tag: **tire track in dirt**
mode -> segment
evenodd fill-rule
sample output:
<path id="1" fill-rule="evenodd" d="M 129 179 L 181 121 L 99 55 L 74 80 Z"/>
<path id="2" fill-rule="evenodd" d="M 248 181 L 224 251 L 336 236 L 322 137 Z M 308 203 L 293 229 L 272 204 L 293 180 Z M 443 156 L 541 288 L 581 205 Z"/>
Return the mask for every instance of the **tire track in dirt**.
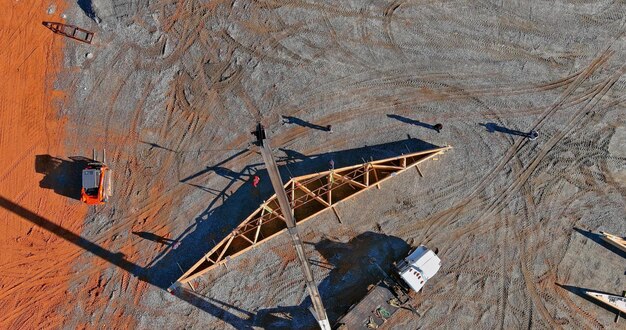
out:
<path id="1" fill-rule="evenodd" d="M 492 214 L 501 210 L 502 203 L 511 191 L 517 190 L 520 184 L 526 182 L 538 165 L 556 144 L 577 125 L 584 124 L 584 121 L 579 121 L 580 117 L 597 105 L 599 101 L 608 91 L 613 85 L 626 71 L 626 66 L 624 66 L 615 74 L 606 80 L 606 82 L 597 88 L 597 93 L 588 101 L 588 103 L 575 113 L 565 128 L 549 140 L 541 149 L 539 154 L 528 167 L 524 169 L 523 173 L 516 179 L 494 204 L 494 206 L 490 207 L 486 213 L 486 215 Z M 539 125 L 534 126 L 538 128 Z M 542 121 L 546 118 L 545 116 Z"/>
<path id="2" fill-rule="evenodd" d="M 442 84 L 443 90 L 435 91 L 435 95 L 417 93 L 418 99 L 413 95 L 405 96 L 408 101 L 403 102 L 396 104 L 403 106 L 412 106 L 424 102 L 444 101 L 476 98 L 482 96 L 503 96 L 520 95 L 542 91 L 547 91 L 565 86 L 571 83 L 580 73 L 576 73 L 567 77 L 539 85 L 531 84 L 527 86 L 515 87 L 492 87 L 481 89 L 473 89 L 468 90 L 458 87 Z M 424 86 L 417 82 L 423 80 L 426 82 L 432 81 L 428 78 L 432 75 L 428 74 L 423 76 L 408 75 L 400 76 L 391 76 L 379 78 L 372 78 L 369 83 L 362 80 L 349 86 L 358 86 L 350 91 L 352 95 L 359 94 L 367 95 L 371 93 L 371 88 L 378 87 L 376 88 L 387 89 L 390 87 L 417 87 Z M 345 98 L 345 90 L 337 91 L 326 93 L 325 90 L 319 90 L 318 92 L 304 96 L 304 100 L 325 93 L 325 99 L 313 102 L 307 102 L 307 107 L 298 109 L 297 111 L 287 113 L 290 115 L 295 115 L 309 109 L 333 102 Z M 284 112 L 285 106 L 278 106 L 275 112 Z M 389 78 L 398 79 L 402 81 L 389 81 Z M 447 75 L 441 78 L 449 78 Z M 375 81 L 381 80 L 380 84 Z M 342 81 L 348 78 L 344 77 Z"/>
<path id="3" fill-rule="evenodd" d="M 407 56 L 405 55 L 403 51 L 398 45 L 393 34 L 391 25 L 393 21 L 393 17 L 394 13 L 400 6 L 404 5 L 408 1 L 402 0 L 395 0 L 389 4 L 384 10 L 383 14 L 384 18 L 383 27 L 387 39 L 395 53 L 402 57 L 403 59 L 408 60 Z"/>
<path id="4" fill-rule="evenodd" d="M 435 219 L 426 221 L 430 224 L 427 232 L 433 232 L 433 228 L 441 227 L 448 224 L 460 214 L 460 212 L 464 211 L 467 204 L 474 199 L 477 193 L 483 191 L 486 186 L 492 182 L 495 177 L 499 174 L 501 169 L 520 151 L 527 141 L 519 139 L 508 150 L 493 169 L 489 171 L 468 195 L 465 199 L 446 212 L 447 216 L 444 218 L 438 214 L 428 219 Z M 565 90 L 533 127 L 537 130 L 543 122 L 550 116 L 556 112 L 570 95 L 597 69 L 608 60 L 608 53 L 606 50 L 593 60 L 587 67 Z M 401 232 L 402 235 L 412 236 L 409 232 Z M 520 182 L 520 177 L 515 181 Z M 504 199 L 499 198 L 500 202 Z M 429 237 L 427 233 L 426 237 Z"/>
<path id="5" fill-rule="evenodd" d="M 487 219 L 497 214 L 502 210 L 503 204 L 508 198 L 512 191 L 516 190 L 519 185 L 525 182 L 535 169 L 537 164 L 543 159 L 538 157 L 543 157 L 547 154 L 546 150 L 550 150 L 565 134 L 560 135 L 552 138 L 547 144 L 548 147 L 542 148 L 543 152 L 536 158 L 533 161 L 530 166 L 525 169 L 513 182 L 508 188 L 498 195 L 498 198 L 492 202 L 477 220 L 467 227 L 463 233 L 468 233 L 479 228 L 483 221 L 483 219 Z M 622 73 L 618 72 L 618 74 L 611 77 L 607 83 L 599 86 L 600 88 L 596 88 L 597 92 L 595 95 L 600 95 L 603 90 L 605 92 L 609 90 L 606 88 L 607 84 L 612 85 L 609 83 Z M 575 123 L 578 115 L 589 110 L 589 107 L 584 106 L 574 116 L 570 121 L 570 125 Z M 587 102 L 594 102 L 593 98 Z M 598 102 L 594 103 L 586 103 L 595 105 Z M 564 129 L 565 133 L 570 130 Z M 454 236 L 456 240 L 459 237 Z"/>
<path id="6" fill-rule="evenodd" d="M 247 66 L 237 72 L 227 81 L 223 90 L 216 92 L 217 86 L 208 87 L 210 80 L 209 75 L 202 73 L 199 65 L 192 68 L 181 68 L 175 84 L 171 85 L 173 89 L 167 98 L 168 103 L 168 117 L 158 135 L 160 141 L 168 141 L 168 147 L 179 152 L 196 145 L 192 141 L 201 135 L 204 140 L 208 134 L 211 142 L 217 144 L 230 143 L 240 146 L 245 138 L 227 141 L 220 139 L 217 131 L 205 134 L 201 134 L 203 130 L 210 128 L 216 124 L 215 120 L 230 111 L 231 104 L 221 104 L 215 107 L 216 113 L 207 104 L 234 98 L 241 100 L 251 109 L 257 107 L 256 113 L 267 112 L 259 106 L 267 102 L 259 102 L 250 94 L 246 94 L 245 86 L 241 82 L 248 77 L 251 71 Z M 282 55 L 288 54 L 281 42 L 293 34 L 309 33 L 308 29 L 295 32 L 285 32 L 284 24 L 275 30 L 262 31 L 263 26 L 273 27 L 275 25 L 264 25 L 247 35 L 243 36 L 239 33 L 234 33 L 222 36 L 216 36 L 213 30 L 209 34 L 201 24 L 214 21 L 213 16 L 227 14 L 228 19 L 234 22 L 247 15 L 254 12 L 254 3 L 247 8 L 241 9 L 242 16 L 227 7 L 233 3 L 226 3 L 218 13 L 211 3 L 201 4 L 190 1 L 176 3 L 164 1 L 153 7 L 162 8 L 163 12 L 173 10 L 177 14 L 168 19 L 170 39 L 166 42 L 181 43 L 175 47 L 175 52 L 185 50 L 168 57 L 170 63 L 184 61 L 183 57 L 189 57 L 184 53 L 197 51 L 197 46 L 202 51 L 208 48 L 223 49 L 222 44 L 227 43 L 232 51 L 237 50 L 249 54 L 235 58 L 232 54 L 226 55 L 225 64 L 229 66 L 231 61 L 245 61 L 252 56 L 265 63 L 284 65 L 291 65 L 302 62 L 292 53 L 286 62 L 275 61 L 261 56 L 279 54 L 277 57 L 284 59 Z M 469 87 L 472 83 L 460 83 L 458 89 L 454 88 L 455 82 L 449 83 L 448 78 L 437 78 L 432 85 L 439 86 L 436 94 L 428 96 L 419 96 L 417 92 L 412 96 L 420 101 L 398 97 L 400 106 L 409 106 L 426 102 L 440 102 L 451 101 L 455 99 L 472 102 L 480 107 L 481 111 L 474 111 L 471 115 L 458 111 L 446 115 L 445 119 L 462 117 L 473 118 L 481 118 L 490 117 L 500 120 L 504 117 L 508 118 L 514 114 L 505 111 L 492 109 L 497 100 L 490 103 L 478 98 L 487 97 L 499 97 L 511 95 L 532 95 L 541 91 L 520 89 L 524 86 L 511 86 L 509 91 L 491 90 L 489 86 Z M 296 101 L 290 100 L 284 103 L 286 111 L 311 114 L 315 114 L 315 108 L 307 101 L 312 100 L 317 102 L 317 106 L 326 106 L 325 102 L 334 103 L 330 108 L 337 113 L 324 116 L 320 123 L 344 123 L 357 120 L 366 116 L 375 116 L 395 108 L 387 105 L 392 98 L 372 98 L 374 107 L 368 107 L 361 105 L 341 105 L 341 100 L 346 96 L 339 93 L 333 95 L 329 89 L 338 87 L 342 83 L 332 83 L 319 88 L 303 101 Z M 119 222 L 130 222 L 133 229 L 137 227 L 163 230 L 163 226 L 156 221 L 147 221 L 136 218 L 151 217 L 162 219 L 168 218 L 162 213 L 169 213 L 168 209 L 175 207 L 176 202 L 170 202 L 173 197 L 180 200 L 180 194 L 187 194 L 192 191 L 185 185 L 176 184 L 159 186 L 159 194 L 164 194 L 155 200 L 138 200 L 135 210 L 121 214 L 116 214 L 117 220 L 124 219 L 124 221 L 115 221 L 114 228 L 123 231 L 130 228 Z M 339 26 L 343 27 L 335 19 L 346 14 L 355 14 L 353 21 L 364 22 L 371 20 L 369 12 L 364 14 L 358 11 L 351 11 L 339 8 L 339 14 L 324 9 L 313 9 L 321 12 L 319 16 L 327 16 L 328 24 L 325 28 L 335 30 L 335 42 L 349 53 L 351 45 L 347 43 Z M 224 152 L 219 152 L 213 155 L 193 158 L 183 156 L 179 153 L 163 156 L 148 152 L 148 157 L 164 168 L 176 167 L 180 168 L 180 164 L 192 161 L 202 163 L 220 159 Z M 399 94 L 411 88 L 417 89 L 420 84 L 413 81 L 402 82 L 399 74 L 393 73 L 395 77 L 391 77 L 390 81 L 380 81 L 384 84 L 370 86 L 360 85 L 362 96 L 374 89 L 383 90 L 397 87 L 404 88 L 396 92 Z M 356 134 L 347 139 L 343 136 L 332 136 L 327 146 L 315 146 L 306 150 L 329 151 L 324 148 L 332 148 L 336 150 L 354 144 L 357 138 L 363 138 L 366 134 Z M 298 140 L 309 136 L 310 130 L 302 128 L 294 128 L 277 134 L 276 139 L 285 143 L 278 146 L 295 145 Z M 477 214 L 491 205 L 489 200 L 480 198 L 482 191 L 476 193 L 473 199 L 465 205 L 464 211 L 470 212 Z M 138 163 L 142 161 L 138 155 L 138 148 L 118 148 L 118 159 L 124 159 L 130 154 L 132 163 L 129 167 L 136 174 L 139 169 Z M 288 275 L 291 266 L 285 265 L 289 269 L 285 270 L 287 279 L 283 280 L 273 289 L 277 297 L 294 290 L 298 285 L 291 282 Z M 249 151 L 224 164 L 228 168 L 240 167 L 248 164 L 256 157 L 254 152 Z M 582 73 L 579 72 L 557 82 L 555 86 L 547 86 L 545 91 L 566 88 L 576 82 Z M 584 97 L 574 100 L 568 99 L 562 104 L 560 109 L 565 110 L 573 108 L 589 99 L 593 99 L 594 94 L 586 93 Z M 494 230 L 506 230 L 503 235 L 507 239 L 511 239 L 510 229 L 516 226 L 515 220 L 505 216 L 506 223 L 500 225 Z M 113 282 L 121 288 L 134 288 L 126 273 L 120 279 L 111 279 L 107 286 L 111 286 Z M 187 92 L 190 88 L 194 97 L 203 99 L 212 93 L 216 94 L 214 101 L 202 104 L 194 103 Z M 375 69 L 366 74 L 356 73 L 345 80 L 339 81 L 354 81 L 360 78 L 368 78 L 379 73 Z M 150 57 L 155 57 L 155 50 L 166 45 L 164 40 L 159 46 L 141 50 L 133 48 L 133 53 L 150 53 Z M 367 133 L 368 134 L 379 134 L 391 128 L 399 128 L 403 124 L 388 124 Z M 541 108 L 527 109 L 522 113 L 516 113 L 521 116 L 546 112 L 550 109 Z M 393 23 L 402 21 L 395 18 L 385 18 L 383 13 L 380 24 L 387 22 L 388 33 L 392 32 L 391 28 Z M 133 249 L 142 247 L 137 243 L 133 243 L 127 247 L 124 243 L 124 250 L 133 255 Z M 108 143 L 121 138 L 112 136 L 117 133 L 112 130 L 106 133 Z M 472 188 L 482 178 L 478 178 L 470 184 L 458 182 L 459 186 Z M 212 55 L 204 55 L 201 62 L 212 61 L 216 58 Z M 131 194 L 135 189 L 140 190 L 138 185 L 125 190 L 122 194 Z M 184 214 L 192 214 L 194 209 L 203 207 L 194 205 Z M 475 231 L 483 231 L 487 229 L 477 223 Z M 104 312 L 97 314 L 96 319 L 105 320 Z M 264 47 L 273 49 L 264 54 L 258 54 L 263 51 Z M 171 133 L 175 131 L 184 131 L 188 133 L 181 135 Z M 499 316 L 508 309 L 504 305 L 500 310 Z M 213 39 L 218 39 L 224 37 L 227 41 L 219 40 L 210 45 Z M 251 42 L 257 34 L 261 42 Z M 278 109 L 274 107 L 270 112 L 268 116 L 276 113 Z M 401 48 L 397 47 L 398 54 L 406 55 Z M 301 2 L 290 2 L 297 9 Z M 511 294 L 510 287 L 508 292 L 499 295 L 506 297 Z M 463 256 L 462 260 L 470 260 L 470 254 Z M 107 235 L 103 233 L 96 236 L 102 239 Z M 507 247 L 499 247 L 504 255 Z M 518 155 L 513 155 L 511 159 L 519 160 Z M 276 4 L 274 8 L 279 8 L 281 3 L 271 2 Z M 187 172 L 191 167 L 182 165 Z M 131 138 L 129 137 L 123 142 L 130 143 Z M 211 174 L 201 177 L 208 180 Z M 114 248 L 119 241 L 114 244 L 107 241 Z M 241 49 L 247 45 L 251 50 Z M 348 92 L 357 88 L 350 86 Z M 141 180 L 137 180 L 136 184 L 141 186 Z M 485 39 L 480 42 L 488 42 L 492 39 Z M 497 103 L 497 108 L 506 103 Z M 154 170 L 159 173 L 166 173 L 166 171 Z M 447 86 L 436 85 L 436 83 L 447 84 Z M 506 264 L 504 269 L 509 269 L 510 265 Z M 534 88 L 537 84 L 531 84 L 530 88 Z M 135 68 L 144 64 L 139 65 L 135 61 Z M 306 83 L 314 84 L 315 80 Z M 524 187 L 527 183 L 523 183 L 520 187 Z M 596 101 L 603 104 L 604 100 Z M 367 30 L 361 30 L 364 35 Z M 407 74 L 407 80 L 412 78 Z M 351 68 L 358 65 L 351 64 Z M 452 306 L 453 310 L 459 306 Z M 512 94 L 517 91 L 521 94 Z M 395 39 L 390 42 L 395 44 Z M 139 56 L 134 56 L 136 61 Z M 362 39 L 359 43 L 365 43 Z M 210 115 L 204 114 L 210 111 Z M 172 174 L 167 172 L 168 177 Z M 327 32 L 317 34 L 323 35 Z M 139 294 L 141 289 L 137 288 Z M 234 24 L 244 24 L 240 22 Z M 310 34 L 315 35 L 315 31 Z M 321 30 L 325 29 L 323 25 Z M 179 40 L 175 39 L 180 36 Z"/>
<path id="7" fill-rule="evenodd" d="M 537 288 L 535 284 L 535 278 L 533 274 L 533 264 L 530 257 L 535 255 L 535 248 L 530 245 L 531 240 L 526 239 L 518 243 L 521 248 L 520 254 L 522 257 L 520 261 L 520 269 L 525 287 L 525 302 L 528 307 L 535 306 L 542 318 L 545 321 L 553 328 L 560 328 L 560 325 L 556 323 L 542 301 L 538 294 Z M 525 207 L 527 221 L 523 225 L 520 234 L 517 235 L 518 238 L 522 237 L 521 232 L 526 237 L 531 237 L 529 231 L 533 222 L 540 226 L 542 225 L 536 222 L 538 220 L 536 212 L 536 207 L 533 196 L 531 192 L 531 188 L 526 181 L 520 188 L 522 193 L 522 197 L 525 201 L 524 205 Z M 519 176 L 523 170 L 523 165 L 521 160 L 517 159 L 515 169 L 516 176 Z M 530 313 L 525 323 L 529 325 L 533 323 Z"/>

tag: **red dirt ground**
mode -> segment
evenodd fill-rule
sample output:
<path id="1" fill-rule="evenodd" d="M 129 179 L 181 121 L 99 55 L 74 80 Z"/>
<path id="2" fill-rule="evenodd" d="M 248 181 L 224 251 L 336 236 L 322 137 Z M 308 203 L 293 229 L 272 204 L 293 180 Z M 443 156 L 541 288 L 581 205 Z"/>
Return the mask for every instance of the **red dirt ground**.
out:
<path id="1" fill-rule="evenodd" d="M 0 316 L 0 329 L 36 328 L 59 327 L 64 317 L 57 307 L 66 303 L 70 298 L 66 295 L 68 279 L 72 271 L 72 260 L 82 252 L 80 248 L 45 229 L 41 225 L 64 229 L 79 234 L 88 208 L 78 201 L 39 186 L 45 175 L 37 173 L 35 165 L 36 155 L 42 155 L 63 158 L 64 119 L 58 116 L 58 109 L 54 105 L 63 96 L 62 92 L 53 90 L 53 82 L 62 65 L 62 52 L 65 40 L 43 26 L 41 21 L 52 21 L 63 22 L 59 16 L 65 5 L 61 2 L 36 0 L 24 1 L 0 1 L 0 50 L 2 57 L 0 64 L 0 124 L 0 228 Z M 54 14 L 47 14 L 51 5 L 57 6 Z"/>

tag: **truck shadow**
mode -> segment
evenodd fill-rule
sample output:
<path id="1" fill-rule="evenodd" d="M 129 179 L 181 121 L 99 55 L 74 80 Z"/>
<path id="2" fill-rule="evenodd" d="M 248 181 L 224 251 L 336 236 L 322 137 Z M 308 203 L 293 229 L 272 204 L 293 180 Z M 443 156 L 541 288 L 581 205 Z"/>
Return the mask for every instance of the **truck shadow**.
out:
<path id="1" fill-rule="evenodd" d="M 335 323 L 351 306 L 359 301 L 367 294 L 369 286 L 375 284 L 393 272 L 393 263 L 407 255 L 410 250 L 410 245 L 400 238 L 374 232 L 365 232 L 347 242 L 326 238 L 313 245 L 326 261 L 311 260 L 312 267 L 319 267 L 322 263 L 324 268 L 331 267 L 331 270 L 318 287 L 323 302 L 331 324 Z M 308 296 L 299 306 L 281 307 L 258 311 L 254 318 L 254 326 L 274 329 L 279 328 L 290 329 L 302 327 L 316 328 L 317 324 L 310 310 L 313 306 Z"/>
<path id="2" fill-rule="evenodd" d="M 215 192 L 215 196 L 203 213 L 197 216 L 194 222 L 175 239 L 177 248 L 168 247 L 159 255 L 146 265 L 146 274 L 152 282 L 162 288 L 167 288 L 182 275 L 181 268 L 185 271 L 204 256 L 209 250 L 225 237 L 259 206 L 262 201 L 269 198 L 273 193 L 270 181 L 266 171 L 257 169 L 263 164 L 253 164 L 246 167 L 240 172 L 226 171 L 216 166 L 210 166 L 202 170 L 202 174 L 193 174 L 184 179 L 186 183 L 191 184 L 189 177 L 197 178 L 207 175 L 214 174 L 219 175 L 224 174 L 228 182 L 224 188 Z M 414 152 L 436 148 L 438 146 L 410 137 L 401 141 L 329 153 L 305 156 L 299 153 L 294 161 L 290 156 L 294 155 L 293 151 L 286 152 L 285 157 L 280 157 L 281 163 L 279 169 L 284 182 L 291 177 L 327 170 L 329 166 L 329 161 L 333 160 L 337 168 Z M 261 180 L 257 192 L 251 183 L 253 175 L 259 176 Z"/>
<path id="3" fill-rule="evenodd" d="M 40 188 L 51 189 L 56 193 L 73 199 L 80 200 L 81 194 L 81 175 L 82 171 L 91 160 L 81 156 L 73 156 L 68 160 L 46 154 L 44 155 L 36 155 L 35 160 L 35 172 L 45 175 L 39 183 Z"/>

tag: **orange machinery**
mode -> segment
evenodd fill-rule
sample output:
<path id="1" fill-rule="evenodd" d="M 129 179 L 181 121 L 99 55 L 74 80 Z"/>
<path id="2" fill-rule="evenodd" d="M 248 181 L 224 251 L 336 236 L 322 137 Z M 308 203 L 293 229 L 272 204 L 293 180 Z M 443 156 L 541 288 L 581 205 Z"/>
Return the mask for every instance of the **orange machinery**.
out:
<path id="1" fill-rule="evenodd" d="M 92 160 L 82 172 L 82 178 L 81 201 L 82 201 L 89 205 L 101 205 L 106 203 L 111 195 L 111 180 L 112 172 L 109 167 L 105 164 L 106 160 L 106 151 L 103 151 L 103 158 L 101 162 L 96 159 L 96 154 L 94 149 Z"/>

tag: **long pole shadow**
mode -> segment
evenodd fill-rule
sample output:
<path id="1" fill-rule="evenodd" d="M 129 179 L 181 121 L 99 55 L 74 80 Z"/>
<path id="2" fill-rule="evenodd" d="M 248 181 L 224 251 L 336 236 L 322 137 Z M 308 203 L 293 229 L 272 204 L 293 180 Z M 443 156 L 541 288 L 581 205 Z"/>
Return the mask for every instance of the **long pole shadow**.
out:
<path id="1" fill-rule="evenodd" d="M 139 142 L 150 146 L 150 150 L 155 148 L 175 153 L 177 153 L 176 150 L 171 149 L 166 147 L 164 147 L 156 143 L 139 140 Z"/>
<path id="2" fill-rule="evenodd" d="M 115 253 L 111 252 L 92 242 L 60 226 L 37 214 L 1 196 L 0 197 L 0 207 L 1 207 L 30 222 L 85 250 L 119 267 L 137 277 L 141 275 L 141 267 L 125 259 L 125 255 L 121 252 Z"/>
<path id="3" fill-rule="evenodd" d="M 156 243 L 170 246 L 175 244 L 176 240 L 160 236 L 153 233 L 141 231 L 137 232 L 133 231 L 132 234 L 147 240 L 152 241 Z"/>
<path id="4" fill-rule="evenodd" d="M 44 229 L 110 263 L 128 272 L 140 280 L 148 283 L 165 291 L 165 288 L 158 286 L 155 281 L 144 274 L 145 268 L 142 267 L 126 259 L 124 254 L 119 252 L 114 253 L 89 240 L 82 237 L 19 205 L 1 196 L 0 197 L 0 206 L 8 211 L 33 224 Z M 253 329 L 249 326 L 249 322 L 236 316 L 220 307 L 205 300 L 195 294 L 190 294 L 176 295 L 176 297 L 214 316 L 223 320 L 238 329 Z"/>

